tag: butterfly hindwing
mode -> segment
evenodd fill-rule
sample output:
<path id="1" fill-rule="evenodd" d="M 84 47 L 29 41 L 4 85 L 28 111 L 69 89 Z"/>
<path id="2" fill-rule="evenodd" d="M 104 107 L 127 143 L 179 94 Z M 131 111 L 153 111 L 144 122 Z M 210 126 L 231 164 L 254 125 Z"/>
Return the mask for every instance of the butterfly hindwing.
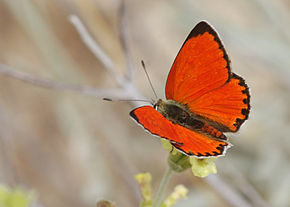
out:
<path id="1" fill-rule="evenodd" d="M 198 98 L 194 101 L 187 104 L 189 108 L 194 114 L 198 114 L 203 121 L 208 123 L 223 132 L 234 132 L 238 130 L 243 122 L 248 118 L 250 107 L 249 103 L 250 99 L 249 90 L 243 79 L 239 76 L 233 73 L 232 72 L 232 77 L 228 83 Z"/>
<path id="2" fill-rule="evenodd" d="M 204 134 L 195 132 L 184 127 L 180 125 L 173 123 L 167 119 L 160 113 L 150 106 L 143 106 L 138 108 L 137 108 L 130 112 L 131 117 L 133 118 L 147 130 L 153 134 L 166 139 L 170 141 L 175 147 L 184 153 L 189 155 L 193 155 L 199 157 L 207 157 L 223 155 L 230 144 L 225 141 L 213 139 Z"/>

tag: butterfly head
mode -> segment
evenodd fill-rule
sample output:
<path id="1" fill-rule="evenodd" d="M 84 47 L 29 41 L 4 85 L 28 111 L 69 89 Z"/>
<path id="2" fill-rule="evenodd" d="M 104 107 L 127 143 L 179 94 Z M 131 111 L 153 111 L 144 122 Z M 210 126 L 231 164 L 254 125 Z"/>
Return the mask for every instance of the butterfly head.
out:
<path id="1" fill-rule="evenodd" d="M 159 106 L 162 104 L 163 100 L 161 99 L 156 100 L 158 101 L 153 101 L 153 108 L 157 110 L 158 110 Z"/>
<path id="2" fill-rule="evenodd" d="M 190 117 L 190 113 L 187 111 L 185 106 L 173 100 L 164 100 L 160 99 L 152 106 L 165 117 L 171 121 L 175 123 L 180 123 L 184 122 Z"/>

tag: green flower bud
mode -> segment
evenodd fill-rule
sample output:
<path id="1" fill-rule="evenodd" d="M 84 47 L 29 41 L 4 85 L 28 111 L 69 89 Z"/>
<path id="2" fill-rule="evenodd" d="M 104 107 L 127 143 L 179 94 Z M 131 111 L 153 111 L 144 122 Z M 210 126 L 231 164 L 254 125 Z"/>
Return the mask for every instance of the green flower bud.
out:
<path id="1" fill-rule="evenodd" d="M 191 162 L 190 164 L 189 156 L 186 155 L 178 151 L 174 148 L 174 149 L 170 154 L 168 158 L 168 163 L 171 169 L 176 172 L 181 172 L 191 167 Z"/>

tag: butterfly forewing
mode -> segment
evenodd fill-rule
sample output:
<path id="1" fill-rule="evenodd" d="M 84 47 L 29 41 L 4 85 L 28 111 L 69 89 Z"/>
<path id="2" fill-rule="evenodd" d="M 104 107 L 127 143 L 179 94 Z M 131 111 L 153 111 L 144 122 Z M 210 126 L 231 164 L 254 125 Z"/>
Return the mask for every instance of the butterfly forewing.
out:
<path id="1" fill-rule="evenodd" d="M 229 79 L 230 73 L 229 59 L 217 34 L 207 22 L 200 22 L 191 32 L 179 52 L 173 64 L 167 79 L 166 88 L 166 98 L 175 100 L 185 104 L 189 101 L 193 100 L 209 92 L 210 91 L 219 87 L 226 83 Z"/>
<path id="2" fill-rule="evenodd" d="M 214 29 L 207 22 L 200 22 L 191 32 L 179 52 L 175 60 L 169 73 L 166 85 L 166 95 L 167 99 L 172 99 L 187 106 L 191 112 L 198 116 L 200 120 L 204 121 L 223 132 L 232 131 L 237 131 L 242 123 L 247 119 L 250 107 L 249 102 L 250 97 L 248 88 L 243 79 L 235 74 L 231 73 L 229 58 L 220 39 Z"/>

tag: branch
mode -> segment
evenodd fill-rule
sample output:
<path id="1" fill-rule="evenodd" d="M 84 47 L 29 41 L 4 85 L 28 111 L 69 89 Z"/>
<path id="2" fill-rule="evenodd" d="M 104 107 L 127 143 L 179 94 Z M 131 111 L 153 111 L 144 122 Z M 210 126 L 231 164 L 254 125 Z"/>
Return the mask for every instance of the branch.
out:
<path id="1" fill-rule="evenodd" d="M 133 83 L 132 80 L 124 78 L 118 71 L 119 71 L 107 54 L 105 53 L 99 45 L 93 38 L 88 31 L 80 19 L 75 15 L 70 15 L 69 18 L 71 22 L 75 27 L 84 43 L 90 50 L 95 56 L 98 60 L 100 60 L 105 67 L 114 77 L 117 82 L 124 91 L 124 93 L 128 95 L 121 98 L 124 99 L 127 97 L 137 99 L 146 99 L 138 89 Z M 140 101 L 139 103 L 134 101 L 131 102 L 136 106 L 140 105 Z"/>
<path id="2" fill-rule="evenodd" d="M 36 77 L 27 73 L 22 72 L 14 70 L 9 67 L 2 64 L 0 64 L 0 73 L 19 80 L 35 85 L 45 88 L 61 90 L 65 90 L 72 91 L 87 95 L 93 96 L 99 98 L 107 97 L 118 98 L 130 98 L 132 97 L 128 97 L 124 90 L 120 89 L 100 89 L 91 87 L 81 86 L 73 84 L 68 84 L 60 82 L 50 80 Z"/>
<path id="3" fill-rule="evenodd" d="M 118 71 L 119 71 L 116 67 L 113 62 L 109 57 L 101 48 L 93 38 L 83 23 L 78 16 L 74 15 L 70 15 L 69 18 L 70 21 L 76 29 L 85 45 L 89 48 L 89 49 L 102 63 L 105 67 L 114 77 L 119 85 L 123 85 L 125 84 L 125 80 L 124 79 Z"/>
<path id="4" fill-rule="evenodd" d="M 121 2 L 119 8 L 119 17 L 120 21 L 119 22 L 120 40 L 123 50 L 125 58 L 127 71 L 126 76 L 126 78 L 130 81 L 132 81 L 133 71 L 133 65 L 132 60 L 129 49 L 129 42 L 128 35 L 129 37 L 128 30 L 127 15 L 127 11 L 125 5 L 125 0 L 121 0 Z"/>

